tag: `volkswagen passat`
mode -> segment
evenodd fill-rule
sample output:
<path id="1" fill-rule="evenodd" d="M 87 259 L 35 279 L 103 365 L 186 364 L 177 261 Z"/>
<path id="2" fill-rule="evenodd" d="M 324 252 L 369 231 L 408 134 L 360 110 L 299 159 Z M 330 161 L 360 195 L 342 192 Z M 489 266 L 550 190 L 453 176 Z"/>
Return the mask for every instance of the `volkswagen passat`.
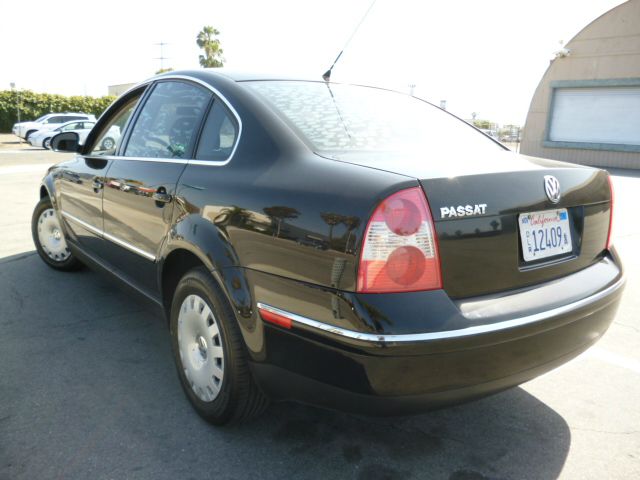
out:
<path id="1" fill-rule="evenodd" d="M 200 415 L 217 425 L 258 414 L 270 400 L 290 399 L 348 411 L 377 414 L 409 413 L 479 397 L 523 383 L 569 360 L 601 338 L 614 317 L 624 282 L 621 264 L 611 243 L 613 200 L 609 175 L 602 170 L 516 155 L 465 122 L 417 98 L 377 88 L 202 70 L 161 75 L 130 89 L 104 113 L 82 146 L 75 133 L 61 133 L 51 140 L 54 150 L 77 152 L 75 158 L 52 167 L 44 179 L 33 218 L 33 236 L 39 255 L 53 269 L 72 270 L 84 263 L 105 271 L 154 305 L 168 321 L 178 375 L 184 391 Z M 116 127 L 122 134 L 106 147 L 103 139 Z"/>

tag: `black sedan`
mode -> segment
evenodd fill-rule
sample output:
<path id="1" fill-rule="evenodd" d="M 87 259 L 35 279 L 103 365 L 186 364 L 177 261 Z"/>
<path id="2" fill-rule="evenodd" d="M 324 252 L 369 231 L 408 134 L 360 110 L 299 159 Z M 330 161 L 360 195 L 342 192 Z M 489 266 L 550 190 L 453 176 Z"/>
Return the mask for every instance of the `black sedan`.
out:
<path id="1" fill-rule="evenodd" d="M 484 396 L 523 383 L 575 357 L 604 335 L 615 314 L 624 285 L 622 266 L 611 243 L 613 196 L 608 174 L 601 170 L 517 155 L 464 122 L 424 101 L 388 90 L 341 84 L 230 73 L 220 69 L 163 74 L 136 86 L 119 98 L 102 116 L 82 146 L 74 133 L 61 133 L 52 140 L 54 150 L 77 152 L 75 158 L 52 167 L 43 181 L 31 228 L 38 253 L 50 267 L 69 271 L 86 264 L 108 273 L 157 309 L 168 323 L 181 386 L 200 415 L 216 424 L 245 419 L 262 412 L 269 400 L 293 400 L 360 413 L 405 414 Z M 122 135 L 107 149 L 103 139 L 116 126 Z"/>

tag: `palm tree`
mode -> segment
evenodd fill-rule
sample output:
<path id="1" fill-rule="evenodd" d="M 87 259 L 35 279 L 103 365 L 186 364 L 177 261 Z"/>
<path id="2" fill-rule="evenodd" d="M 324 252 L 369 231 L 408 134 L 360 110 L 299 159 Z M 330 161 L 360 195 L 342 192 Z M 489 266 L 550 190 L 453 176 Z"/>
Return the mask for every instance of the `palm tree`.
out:
<path id="1" fill-rule="evenodd" d="M 199 58 L 200 65 L 205 68 L 216 67 L 222 67 L 223 65 L 224 58 L 222 57 L 223 51 L 220 47 L 220 41 L 216 38 L 220 33 L 218 30 L 210 26 L 206 26 L 198 33 L 196 42 L 199 47 L 204 50 L 204 55 L 200 55 Z"/>
<path id="2" fill-rule="evenodd" d="M 342 222 L 346 225 L 348 233 L 347 238 L 345 245 L 345 253 L 347 252 L 352 234 L 353 230 L 355 230 L 360 224 L 360 218 L 355 216 L 345 216 Z"/>
<path id="3" fill-rule="evenodd" d="M 334 226 L 335 226 L 343 222 L 344 216 L 336 213 L 330 212 L 324 212 L 320 214 L 323 221 L 329 225 L 329 242 L 331 245 Z"/>
<path id="4" fill-rule="evenodd" d="M 273 236 L 278 237 L 280 236 L 281 225 L 283 220 L 290 219 L 294 219 L 298 217 L 301 213 L 296 209 L 291 207 L 283 206 L 273 206 L 271 207 L 265 207 L 263 210 L 266 215 L 271 218 L 276 225 L 277 226 L 277 230 L 273 232 Z"/>

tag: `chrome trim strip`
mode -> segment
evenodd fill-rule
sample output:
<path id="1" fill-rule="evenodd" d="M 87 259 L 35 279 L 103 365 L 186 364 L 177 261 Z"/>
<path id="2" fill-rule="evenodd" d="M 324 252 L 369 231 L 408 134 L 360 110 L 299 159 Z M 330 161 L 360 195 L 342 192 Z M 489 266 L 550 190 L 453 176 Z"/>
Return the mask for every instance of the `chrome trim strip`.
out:
<path id="1" fill-rule="evenodd" d="M 212 92 L 224 103 L 227 108 L 235 117 L 238 124 L 238 134 L 233 148 L 229 156 L 226 160 L 222 161 L 196 160 L 161 158 L 128 157 L 118 156 L 109 156 L 99 157 L 111 160 L 157 161 L 169 163 L 189 164 L 209 166 L 223 166 L 229 163 L 233 157 L 239 144 L 243 128 L 241 118 L 233 106 L 219 90 L 202 80 L 185 75 L 180 75 L 176 74 L 159 77 L 153 77 L 137 84 L 129 89 L 122 96 L 131 91 L 144 85 L 148 85 L 154 82 L 171 79 L 186 80 L 199 84 Z"/>
<path id="2" fill-rule="evenodd" d="M 258 302 L 256 307 L 290 319 L 295 322 L 332 334 L 356 340 L 378 344 L 420 342 L 464 337 L 500 331 L 522 326 L 544 320 L 576 310 L 598 301 L 612 294 L 624 285 L 626 279 L 623 275 L 616 283 L 595 294 L 575 302 L 540 313 L 492 324 L 474 326 L 461 329 L 438 332 L 392 335 L 380 335 L 354 331 L 331 325 L 276 308 L 269 305 Z"/>
<path id="3" fill-rule="evenodd" d="M 104 238 L 123 247 L 148 259 L 155 262 L 156 258 L 156 255 L 147 252 L 124 241 L 105 232 L 103 234 Z"/>
<path id="4" fill-rule="evenodd" d="M 125 161 L 129 160 L 133 161 L 150 162 L 170 163 L 179 164 L 185 164 L 189 163 L 189 159 L 177 159 L 158 157 L 159 158 L 149 157 L 133 157 L 110 155 L 106 155 L 97 157 L 108 160 Z"/>
<path id="5" fill-rule="evenodd" d="M 152 261 L 156 262 L 156 256 L 130 244 L 114 236 L 109 234 L 98 228 L 66 212 L 62 211 L 62 215 L 80 225 L 99 236 L 119 245 L 131 251 Z"/>
<path id="6" fill-rule="evenodd" d="M 101 237 L 103 236 L 103 231 L 100 229 L 82 220 L 81 220 L 74 216 L 64 211 L 61 211 L 61 214 L 65 217 L 84 227 L 84 228 Z"/>

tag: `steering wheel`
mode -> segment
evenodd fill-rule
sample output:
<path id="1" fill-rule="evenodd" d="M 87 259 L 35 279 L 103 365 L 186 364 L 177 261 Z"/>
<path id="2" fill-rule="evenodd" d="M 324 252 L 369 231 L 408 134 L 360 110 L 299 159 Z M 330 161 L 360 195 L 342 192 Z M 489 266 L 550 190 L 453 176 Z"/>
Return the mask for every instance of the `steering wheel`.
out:
<path id="1" fill-rule="evenodd" d="M 166 148 L 170 146 L 170 143 L 159 137 L 150 134 L 146 134 L 142 137 L 145 142 L 151 142 L 156 143 Z"/>

